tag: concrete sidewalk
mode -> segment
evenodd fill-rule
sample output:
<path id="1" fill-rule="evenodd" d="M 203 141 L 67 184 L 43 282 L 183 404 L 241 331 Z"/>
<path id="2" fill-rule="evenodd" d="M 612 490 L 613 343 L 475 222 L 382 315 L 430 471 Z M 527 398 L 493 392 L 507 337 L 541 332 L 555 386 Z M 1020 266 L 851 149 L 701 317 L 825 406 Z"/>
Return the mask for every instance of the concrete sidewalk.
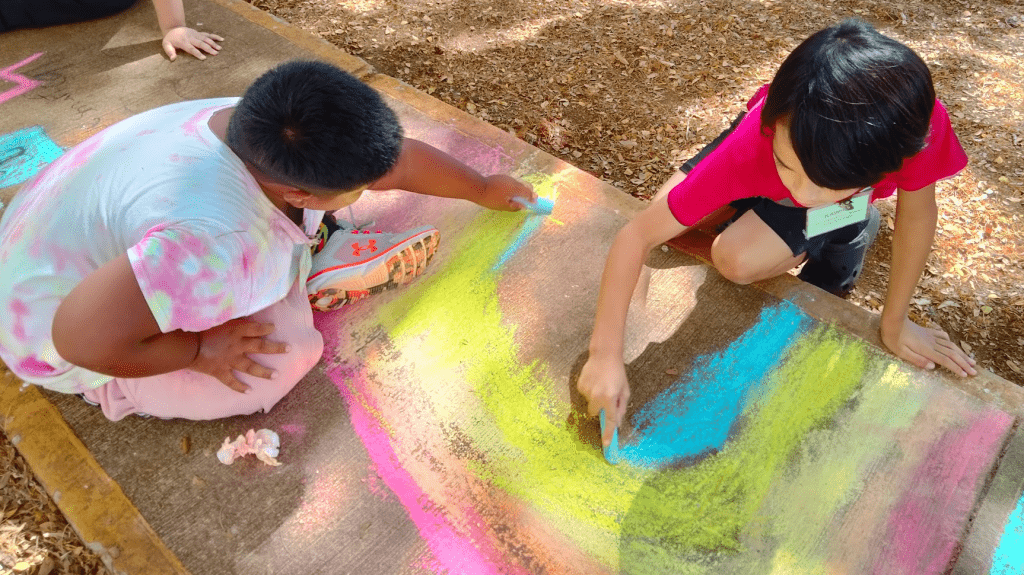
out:
<path id="1" fill-rule="evenodd" d="M 355 218 L 388 230 L 432 223 L 442 231 L 441 248 L 431 270 L 415 284 L 316 318 L 327 345 L 322 363 L 270 414 L 209 422 L 130 418 L 114 424 L 80 400 L 21 386 L 7 371 L 0 387 L 0 414 L 6 431 L 82 537 L 121 573 L 267 574 L 774 573 L 1020 573 L 1013 535 L 1021 525 L 1024 442 L 1018 432 L 1024 392 L 989 372 L 967 381 L 919 370 L 892 358 L 879 344 L 874 315 L 787 276 L 749 288 L 732 285 L 691 255 L 670 249 L 652 253 L 630 317 L 626 362 L 635 391 L 620 465 L 608 465 L 598 447 L 597 423 L 582 415 L 575 380 L 585 356 L 604 256 L 616 232 L 643 204 L 572 166 L 372 69 L 364 62 L 236 0 L 203 0 L 189 4 L 191 19 L 228 38 L 221 54 L 202 63 L 186 57 L 169 64 L 161 54 L 151 7 L 144 2 L 118 17 L 78 25 L 4 34 L 0 56 L 0 201 L 8 201 L 21 181 L 87 136 L 137 112 L 185 99 L 238 95 L 260 73 L 289 58 L 319 58 L 339 64 L 382 92 L 401 117 L 408 134 L 444 149 L 485 173 L 507 172 L 527 180 L 557 204 L 551 217 L 488 212 L 465 202 L 386 192 L 354 205 Z M 282 467 L 270 468 L 250 458 L 223 467 L 213 455 L 225 437 L 264 427 L 280 432 Z M 709 236 L 696 233 L 679 245 L 698 256 Z"/>

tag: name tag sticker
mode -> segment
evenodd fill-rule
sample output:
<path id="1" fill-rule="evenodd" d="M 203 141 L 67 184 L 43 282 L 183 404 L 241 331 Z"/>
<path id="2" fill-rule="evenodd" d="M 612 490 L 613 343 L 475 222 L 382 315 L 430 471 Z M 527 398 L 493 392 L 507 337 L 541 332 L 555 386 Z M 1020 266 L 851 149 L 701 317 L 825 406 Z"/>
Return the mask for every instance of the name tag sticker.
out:
<path id="1" fill-rule="evenodd" d="M 870 188 L 854 195 L 839 203 L 807 209 L 806 220 L 805 237 L 810 238 L 853 224 L 864 221 L 868 216 L 868 208 L 872 191 Z"/>

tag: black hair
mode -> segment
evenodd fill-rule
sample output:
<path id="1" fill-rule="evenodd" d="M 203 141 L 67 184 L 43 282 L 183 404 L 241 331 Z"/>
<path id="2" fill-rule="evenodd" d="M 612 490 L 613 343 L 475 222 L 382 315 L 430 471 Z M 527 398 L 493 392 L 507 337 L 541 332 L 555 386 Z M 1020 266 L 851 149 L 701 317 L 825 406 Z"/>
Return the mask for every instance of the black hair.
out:
<path id="1" fill-rule="evenodd" d="M 386 174 L 397 161 L 402 146 L 403 132 L 395 114 L 374 90 L 350 74 L 330 64 L 316 61 L 292 61 L 275 67 L 255 80 L 246 91 L 230 118 L 227 134 L 227 144 L 235 153 L 272 179 L 323 195 L 331 195 L 369 184 Z"/>
<path id="2" fill-rule="evenodd" d="M 779 120 L 787 123 L 794 150 L 808 178 L 817 185 L 827 189 L 840 190 L 875 185 L 887 173 L 898 171 L 904 161 L 924 148 L 936 97 L 930 72 L 920 57 L 904 44 L 883 35 L 863 21 L 851 19 L 815 33 L 805 40 L 785 59 L 772 81 L 761 115 L 762 130 L 772 129 Z"/>

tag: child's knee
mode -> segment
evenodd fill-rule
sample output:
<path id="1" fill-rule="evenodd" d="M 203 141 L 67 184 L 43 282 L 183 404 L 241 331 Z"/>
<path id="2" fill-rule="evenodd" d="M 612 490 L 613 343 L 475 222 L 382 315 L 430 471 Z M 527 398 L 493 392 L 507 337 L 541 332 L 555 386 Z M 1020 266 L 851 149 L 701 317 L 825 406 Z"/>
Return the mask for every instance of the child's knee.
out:
<path id="1" fill-rule="evenodd" d="M 712 245 L 711 254 L 712 263 L 722 276 L 736 284 L 745 285 L 755 282 L 760 271 L 755 262 L 751 261 L 748 251 L 743 250 L 728 242 L 720 241 L 723 236 L 719 236 Z"/>
<path id="2" fill-rule="evenodd" d="M 276 382 L 293 386 L 300 380 L 317 364 L 321 357 L 324 349 L 322 336 L 318 331 L 312 329 L 297 338 L 288 340 L 290 349 L 287 353 L 261 356 L 267 362 L 267 366 L 277 370 Z M 257 360 L 260 364 L 264 361 Z"/>
<path id="3" fill-rule="evenodd" d="M 290 351 L 283 354 L 266 354 L 253 356 L 254 361 L 275 370 L 276 374 L 273 379 L 267 380 L 246 376 L 242 378 L 243 382 L 250 386 L 250 393 L 255 394 L 254 400 L 259 410 L 268 411 L 293 389 L 309 372 L 318 363 L 323 351 L 323 343 L 319 333 L 314 331 L 315 335 L 300 341 L 289 340 Z"/>

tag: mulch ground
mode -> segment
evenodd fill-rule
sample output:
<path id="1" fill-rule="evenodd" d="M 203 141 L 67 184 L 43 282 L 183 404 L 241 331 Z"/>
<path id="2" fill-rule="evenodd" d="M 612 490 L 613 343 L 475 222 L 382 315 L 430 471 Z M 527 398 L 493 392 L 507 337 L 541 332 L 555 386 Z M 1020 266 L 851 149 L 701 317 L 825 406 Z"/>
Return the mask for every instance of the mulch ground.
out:
<path id="1" fill-rule="evenodd" d="M 22 573 L 34 575 L 106 575 L 110 573 L 96 554 L 87 548 L 36 479 L 27 465 L 5 434 L 0 433 L 0 574 Z"/>
<path id="2" fill-rule="evenodd" d="M 965 172 L 939 185 L 940 221 L 934 249 L 912 305 L 912 319 L 944 329 L 986 368 L 1019 385 L 1024 385 L 1024 103 L 1024 6 L 1018 0 L 717 0 L 659 1 L 649 0 L 250 0 L 252 4 L 323 38 L 372 64 L 375 68 L 505 130 L 641 199 L 650 198 L 673 170 L 726 127 L 760 85 L 769 82 L 778 64 L 805 36 L 845 17 L 860 17 L 916 50 L 931 68 L 936 87 L 971 162 Z M 0 573 L 105 573 L 97 558 L 82 546 L 4 436 L 0 438 Z M 879 202 L 885 223 L 851 302 L 879 312 L 886 289 L 894 203 Z"/>
<path id="3" fill-rule="evenodd" d="M 920 323 L 943 328 L 986 368 L 1024 386 L 1024 156 L 1024 6 L 1018 1 L 925 0 L 921 1 L 766 0 L 678 1 L 495 0 L 415 1 L 249 0 L 254 4 L 365 59 L 379 70 L 516 135 L 639 198 L 650 198 L 674 169 L 722 131 L 760 85 L 767 83 L 782 60 L 806 35 L 846 17 L 860 17 L 919 52 L 932 71 L 936 87 L 971 162 L 967 170 L 938 187 L 941 217 L 934 250 L 912 304 L 911 317 Z M 886 222 L 851 301 L 879 312 L 886 290 L 895 202 L 879 202 Z"/>

